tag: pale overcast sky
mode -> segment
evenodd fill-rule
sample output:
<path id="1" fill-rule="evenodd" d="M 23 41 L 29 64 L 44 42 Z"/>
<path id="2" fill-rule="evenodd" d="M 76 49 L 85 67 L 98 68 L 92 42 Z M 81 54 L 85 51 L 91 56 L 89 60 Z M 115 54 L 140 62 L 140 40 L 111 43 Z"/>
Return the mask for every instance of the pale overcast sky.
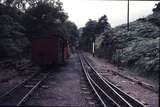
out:
<path id="1" fill-rule="evenodd" d="M 67 12 L 69 16 L 69 20 L 70 20 L 75 23 L 79 27 L 83 27 L 88 20 L 89 19 L 97 20 L 99 18 L 103 15 L 106 14 L 108 18 L 108 20 L 112 27 L 114 27 L 121 24 L 126 23 L 127 15 L 127 1 L 114 1 L 96 0 L 61 0 L 62 3 L 63 1 L 63 7 L 65 11 L 66 12 Z M 137 19 L 141 17 L 144 17 L 152 13 L 152 10 L 158 2 L 159 1 L 130 1 L 130 21 L 136 20 Z"/>

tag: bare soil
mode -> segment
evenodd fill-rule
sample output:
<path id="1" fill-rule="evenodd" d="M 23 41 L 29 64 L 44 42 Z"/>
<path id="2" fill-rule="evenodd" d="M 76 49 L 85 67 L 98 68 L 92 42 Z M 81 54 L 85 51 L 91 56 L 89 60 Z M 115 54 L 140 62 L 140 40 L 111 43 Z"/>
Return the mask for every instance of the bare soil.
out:
<path id="1" fill-rule="evenodd" d="M 152 81 L 147 80 L 144 78 L 137 75 L 132 75 L 128 72 L 130 71 L 124 71 L 120 70 L 114 65 L 109 63 L 105 60 L 94 57 L 91 55 L 87 53 L 86 52 L 87 57 L 88 55 L 89 57 L 92 61 L 92 63 L 96 70 L 104 77 L 110 81 L 118 87 L 133 97 L 140 101 L 148 107 L 159 107 L 159 94 L 147 89 L 132 81 L 129 81 L 129 80 L 122 77 L 110 71 L 115 71 L 120 72 L 124 75 L 129 76 L 137 80 L 142 81 L 146 83 L 154 85 L 152 83 Z"/>
<path id="2" fill-rule="evenodd" d="M 26 105 L 39 106 L 49 106 L 62 107 L 60 106 L 67 107 L 65 106 L 74 107 L 89 107 L 88 102 L 85 97 L 82 93 L 84 93 L 84 91 L 82 91 L 80 74 L 81 70 L 81 68 L 78 56 L 77 54 L 72 54 L 66 63 L 66 65 L 59 68 L 55 68 L 53 69 L 51 74 L 41 87 L 41 88 L 38 89 L 27 102 Z M 94 107 L 95 106 L 89 106 L 92 107 Z M 91 103 L 90 101 L 89 103 Z"/>

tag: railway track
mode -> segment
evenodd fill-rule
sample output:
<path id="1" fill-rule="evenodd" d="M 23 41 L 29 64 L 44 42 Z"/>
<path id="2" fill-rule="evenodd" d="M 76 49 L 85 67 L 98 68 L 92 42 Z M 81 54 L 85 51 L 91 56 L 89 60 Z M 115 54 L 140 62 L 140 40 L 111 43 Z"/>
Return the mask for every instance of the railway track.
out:
<path id="1" fill-rule="evenodd" d="M 123 78 L 135 83 L 143 87 L 144 88 L 145 88 L 153 92 L 158 93 L 159 91 L 159 87 L 156 87 L 152 85 L 142 81 L 138 80 L 138 79 L 127 76 L 119 72 L 112 70 L 108 70 L 108 72 L 112 72 L 113 74 L 118 75 Z M 98 72 L 101 73 L 103 75 L 104 72 Z M 88 57 L 89 61 L 91 61 L 90 57 L 89 59 Z"/>
<path id="2" fill-rule="evenodd" d="M 24 105 L 30 95 L 39 87 L 40 87 L 41 83 L 48 77 L 49 73 L 50 72 L 46 73 L 39 72 L 37 73 L 36 73 L 26 80 L 16 86 L 2 95 L 0 97 L 0 106 L 19 106 Z"/>
<path id="3" fill-rule="evenodd" d="M 100 75 L 98 73 L 92 66 L 89 62 L 87 58 L 82 54 L 80 54 L 80 60 L 82 67 L 82 68 L 89 83 L 91 87 L 100 101 L 103 106 L 106 107 L 145 107 L 145 105 L 144 105 L 140 102 L 123 91 L 117 87 L 109 81 L 105 79 Z"/>

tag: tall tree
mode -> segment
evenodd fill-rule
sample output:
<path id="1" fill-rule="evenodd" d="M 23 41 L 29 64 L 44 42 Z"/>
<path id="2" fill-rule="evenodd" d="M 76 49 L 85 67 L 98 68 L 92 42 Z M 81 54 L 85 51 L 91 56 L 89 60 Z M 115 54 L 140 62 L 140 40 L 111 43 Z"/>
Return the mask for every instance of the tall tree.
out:
<path id="1" fill-rule="evenodd" d="M 91 51 L 92 49 L 92 42 L 94 41 L 95 37 L 97 22 L 98 21 L 94 20 L 88 19 L 90 20 L 88 21 L 83 29 L 83 31 L 80 42 L 81 48 L 83 48 L 85 50 Z"/>
<path id="2" fill-rule="evenodd" d="M 84 48 L 82 49 L 87 50 L 91 52 L 92 48 L 92 42 L 95 41 L 96 37 L 97 37 L 102 33 L 106 31 L 104 30 L 111 30 L 111 27 L 109 23 L 108 24 L 108 19 L 106 15 L 104 15 L 97 20 L 99 21 L 93 20 L 90 19 L 89 21 L 88 21 L 83 29 L 83 31 L 80 42 L 81 48 Z"/>
<path id="3" fill-rule="evenodd" d="M 106 15 L 103 15 L 103 16 L 99 18 L 96 29 L 96 33 L 99 34 L 105 31 L 106 30 L 111 28 L 110 24 L 108 23 L 108 19 Z"/>
<path id="4" fill-rule="evenodd" d="M 52 32 L 56 29 L 63 30 L 61 29 L 63 24 L 66 20 L 68 17 L 66 13 L 65 14 L 62 8 L 62 3 L 60 1 L 54 2 L 51 0 L 47 0 L 45 1 L 41 1 L 34 5 L 33 5 L 26 11 L 25 16 L 25 24 L 28 31 L 27 33 L 30 34 L 37 33 L 42 34 L 48 32 L 46 33 Z"/>
<path id="5" fill-rule="evenodd" d="M 160 2 L 157 3 L 155 8 L 153 8 L 153 12 L 160 12 Z"/>
<path id="6" fill-rule="evenodd" d="M 64 27 L 68 35 L 69 39 L 74 47 L 75 46 L 77 45 L 77 42 L 79 38 L 78 34 L 78 30 L 76 24 L 70 21 L 66 21 L 64 24 Z"/>

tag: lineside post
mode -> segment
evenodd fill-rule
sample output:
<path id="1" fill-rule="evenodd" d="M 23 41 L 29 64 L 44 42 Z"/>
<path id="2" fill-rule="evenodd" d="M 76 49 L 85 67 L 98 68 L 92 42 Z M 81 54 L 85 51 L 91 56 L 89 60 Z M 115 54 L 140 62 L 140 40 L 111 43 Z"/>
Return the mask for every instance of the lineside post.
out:
<path id="1" fill-rule="evenodd" d="M 94 58 L 95 55 L 95 42 L 93 40 L 92 47 L 92 52 Z"/>
<path id="2" fill-rule="evenodd" d="M 95 36 L 94 34 L 92 41 L 92 54 L 94 58 L 95 55 Z"/>

